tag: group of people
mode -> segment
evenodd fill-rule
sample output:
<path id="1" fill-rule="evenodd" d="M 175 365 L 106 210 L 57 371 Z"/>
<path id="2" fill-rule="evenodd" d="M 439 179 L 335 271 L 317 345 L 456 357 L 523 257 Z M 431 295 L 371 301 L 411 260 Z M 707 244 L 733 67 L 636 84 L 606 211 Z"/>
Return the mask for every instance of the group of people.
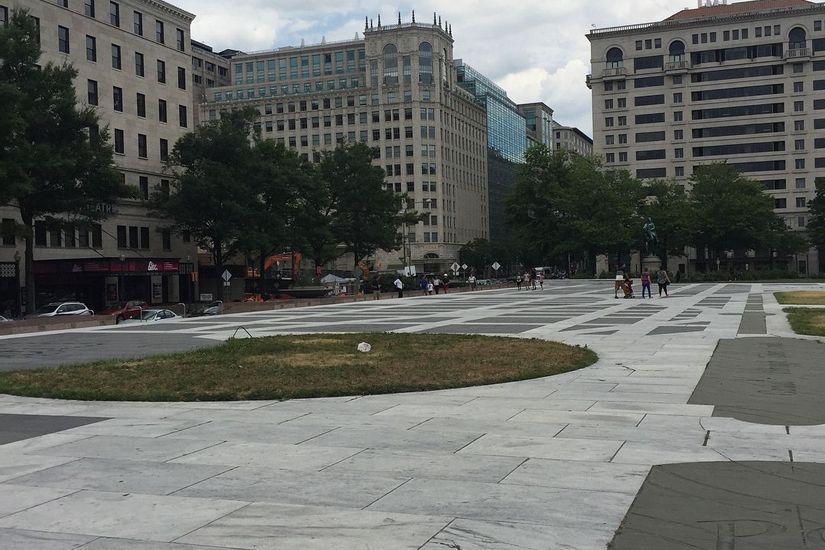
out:
<path id="1" fill-rule="evenodd" d="M 529 272 L 525 272 L 524 274 L 515 276 L 515 282 L 518 290 L 522 290 L 522 286 L 526 289 L 534 290 L 539 289 L 543 290 L 544 274 L 540 272 L 536 274 Z"/>
<path id="2" fill-rule="evenodd" d="M 449 286 L 449 281 L 445 276 L 443 279 L 439 276 L 426 276 L 422 275 L 418 282 L 420 290 L 426 295 L 440 294 L 442 292 L 446 294 Z M 404 283 L 399 275 L 393 282 L 393 286 L 396 291 L 399 298 L 403 298 Z M 380 300 L 381 288 L 379 279 L 376 277 L 373 281 L 372 286 L 373 296 L 375 300 Z M 467 280 L 474 291 L 476 284 L 476 280 L 475 276 L 470 276 Z"/>
<path id="3" fill-rule="evenodd" d="M 614 288 L 614 298 L 619 298 L 618 293 L 622 289 L 624 299 L 634 298 L 633 283 L 629 270 L 623 265 L 617 273 Z M 655 276 L 658 287 L 658 291 L 659 297 L 668 297 L 668 286 L 671 282 L 668 274 L 664 267 L 660 267 Z M 649 268 L 644 267 L 640 277 L 642 286 L 642 298 L 645 298 L 645 292 L 648 298 L 652 298 L 651 286 L 653 275 Z"/>

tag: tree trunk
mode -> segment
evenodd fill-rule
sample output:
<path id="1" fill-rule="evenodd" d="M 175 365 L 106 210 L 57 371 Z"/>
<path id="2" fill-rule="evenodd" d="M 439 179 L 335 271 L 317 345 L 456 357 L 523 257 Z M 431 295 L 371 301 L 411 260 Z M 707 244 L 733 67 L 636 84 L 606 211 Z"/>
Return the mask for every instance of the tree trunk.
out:
<path id="1" fill-rule="evenodd" d="M 26 313 L 33 314 L 36 309 L 36 300 L 35 275 L 33 265 L 34 236 L 33 221 L 33 216 L 27 212 L 21 211 L 21 217 L 23 225 L 27 227 L 24 239 L 25 245 L 24 261 L 25 269 L 26 303 Z"/>
<path id="2" fill-rule="evenodd" d="M 224 269 L 223 261 L 222 242 L 220 239 L 213 239 L 213 256 L 215 260 L 216 282 L 216 300 L 223 300 L 223 287 L 224 282 L 222 276 Z"/>

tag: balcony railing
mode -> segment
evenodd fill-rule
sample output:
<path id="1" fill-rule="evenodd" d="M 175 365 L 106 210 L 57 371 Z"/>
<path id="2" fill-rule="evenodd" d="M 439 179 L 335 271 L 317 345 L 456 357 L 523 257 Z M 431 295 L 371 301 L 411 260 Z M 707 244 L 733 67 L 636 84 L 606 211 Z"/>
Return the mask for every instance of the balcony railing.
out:
<path id="1" fill-rule="evenodd" d="M 671 61 L 665 63 L 665 71 L 669 72 L 676 71 L 685 71 L 690 68 L 688 60 L 682 60 L 680 61 Z"/>
<path id="2" fill-rule="evenodd" d="M 626 67 L 612 67 L 610 68 L 605 68 L 603 72 L 603 77 L 607 77 L 626 76 Z"/>
<path id="3" fill-rule="evenodd" d="M 811 48 L 791 48 L 786 51 L 785 55 L 785 59 L 795 59 L 806 58 L 811 56 Z"/>

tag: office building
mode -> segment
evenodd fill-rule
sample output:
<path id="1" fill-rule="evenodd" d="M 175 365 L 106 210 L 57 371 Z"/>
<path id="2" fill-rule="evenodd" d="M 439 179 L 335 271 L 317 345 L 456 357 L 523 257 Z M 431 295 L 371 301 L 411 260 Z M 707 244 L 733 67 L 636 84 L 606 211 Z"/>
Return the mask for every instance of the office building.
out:
<path id="1" fill-rule="evenodd" d="M 488 238 L 489 226 L 487 195 L 487 134 L 485 109 L 458 84 L 451 29 L 434 16 L 433 22 L 402 22 L 399 14 L 398 23 L 387 25 L 367 21 L 362 39 L 283 47 L 270 51 L 234 55 L 231 60 L 231 85 L 209 89 L 201 114 L 204 120 L 215 120 L 225 111 L 251 106 L 259 110 L 262 136 L 289 145 L 310 160 L 319 160 L 321 152 L 332 150 L 340 143 L 363 142 L 376 149 L 376 163 L 385 169 L 388 189 L 409 195 L 409 207 L 427 215 L 425 220 L 408 230 L 402 250 L 381 252 L 369 262 L 381 270 L 413 265 L 417 271 L 443 271 L 457 259 L 460 246 L 476 238 Z M 352 261 L 344 256 L 339 265 L 351 269 Z"/>
<path id="2" fill-rule="evenodd" d="M 555 121 L 552 122 L 553 136 L 555 145 L 555 149 L 563 149 L 584 156 L 589 156 L 594 153 L 593 140 L 579 129 L 575 127 L 565 126 Z"/>
<path id="3" fill-rule="evenodd" d="M 592 93 L 595 153 L 604 158 L 606 166 L 627 169 L 640 178 L 668 178 L 687 184 L 696 167 L 709 162 L 728 162 L 749 178 L 762 182 L 774 200 L 775 210 L 791 228 L 803 231 L 808 221 L 807 201 L 814 195 L 814 180 L 825 165 L 825 142 L 816 132 L 825 127 L 825 53 L 825 5 L 804 0 L 754 0 L 734 3 L 715 2 L 679 12 L 660 22 L 592 30 L 587 36 L 591 43 L 592 74 L 587 77 Z M 802 273 L 818 272 L 819 262 L 814 250 L 796 257 L 795 268 Z"/>
<path id="4" fill-rule="evenodd" d="M 176 141 L 193 127 L 193 107 L 191 83 L 190 24 L 195 16 L 160 0 L 82 1 L 0 0 L 0 16 L 6 21 L 14 8 L 26 8 L 39 24 L 42 62 L 71 63 L 78 72 L 75 82 L 78 104 L 94 106 L 114 143 L 115 161 L 126 182 L 138 189 L 141 200 L 146 198 L 156 189 L 169 189 L 169 175 L 163 164 Z M 118 203 L 96 205 L 111 214 L 106 220 L 88 229 L 65 224 L 52 226 L 41 220 L 34 222 L 34 266 L 38 304 L 53 299 L 79 299 L 96 310 L 122 299 L 142 299 L 152 303 L 175 302 L 192 298 L 191 275 L 196 257 L 196 245 L 169 232 L 164 221 L 152 218 L 140 200 L 125 200 Z M 10 283 L 8 274 L 14 271 L 15 259 L 23 255 L 23 239 L 5 231 L 0 245 L 1 311 L 16 301 L 16 282 Z M 7 228 L 20 220 L 15 209 L 0 208 L 0 217 Z"/>
<path id="5" fill-rule="evenodd" d="M 518 109 L 525 119 L 527 128 L 528 147 L 535 144 L 541 144 L 551 150 L 555 150 L 555 142 L 553 130 L 553 109 L 542 102 L 534 102 L 536 103 L 519 104 Z"/>
<path id="6" fill-rule="evenodd" d="M 200 123 L 200 110 L 197 106 L 206 101 L 208 88 L 227 86 L 232 83 L 229 75 L 231 57 L 242 52 L 235 50 L 225 50 L 221 52 L 214 52 L 212 47 L 204 43 L 192 40 L 191 45 L 192 87 L 195 108 L 193 112 L 196 126 Z"/>

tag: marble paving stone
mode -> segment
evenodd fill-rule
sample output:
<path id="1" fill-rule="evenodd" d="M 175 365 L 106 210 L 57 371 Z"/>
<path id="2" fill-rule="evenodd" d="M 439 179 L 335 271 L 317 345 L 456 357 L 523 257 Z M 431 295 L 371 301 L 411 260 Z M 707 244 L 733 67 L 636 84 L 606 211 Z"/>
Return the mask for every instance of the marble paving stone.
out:
<path id="1" fill-rule="evenodd" d="M 333 472 L 303 472 L 292 470 L 278 470 L 266 468 L 249 468 L 241 467 L 197 483 L 178 492 L 177 496 L 208 498 L 223 498 L 261 502 L 275 502 L 283 504 L 334 506 L 350 508 L 363 508 L 407 481 L 407 477 L 396 477 L 373 475 L 365 476 L 361 473 Z"/>
<path id="2" fill-rule="evenodd" d="M 408 417 L 404 416 L 387 416 L 359 414 L 308 413 L 280 424 L 284 426 L 307 426 L 330 425 L 336 427 L 352 426 L 367 427 L 379 426 L 392 427 L 404 430 L 409 429 L 431 418 L 427 416 Z"/>
<path id="3" fill-rule="evenodd" d="M 698 425 L 692 430 L 676 431 L 660 428 L 655 429 L 634 427 L 600 426 L 580 425 L 572 423 L 555 436 L 559 438 L 592 439 L 602 440 L 607 439 L 616 440 L 658 442 L 664 445 L 688 441 L 701 443 L 705 439 L 706 431 L 701 429 Z"/>
<path id="4" fill-rule="evenodd" d="M 599 426 L 603 425 L 614 426 L 637 426 L 646 416 L 641 413 L 611 413 L 602 411 L 598 412 L 549 411 L 545 410 L 524 410 L 508 420 L 508 423 L 516 422 L 533 423 L 549 423 L 553 424 L 564 423 L 573 423 Z"/>
<path id="5" fill-rule="evenodd" d="M 244 466 L 311 471 L 319 470 L 351 456 L 362 450 L 361 448 L 309 446 L 251 443 L 224 443 L 224 444 L 207 448 L 172 461 L 173 463 L 190 464 L 205 464 L 235 466 Z"/>
<path id="6" fill-rule="evenodd" d="M 574 528 L 602 527 L 617 526 L 634 497 L 627 494 L 602 491 L 586 491 L 554 488 L 441 480 L 413 479 L 367 508 L 367 510 L 445 516 L 482 520 L 527 522 Z"/>
<path id="7" fill-rule="evenodd" d="M 8 483 L 4 483 L 0 485 L 0 517 L 6 516 L 65 496 L 75 492 L 72 490 L 50 488 L 30 487 Z"/>
<path id="8" fill-rule="evenodd" d="M 175 543 L 149 542 L 118 538 L 112 538 L 102 537 L 97 539 L 77 550 L 224 550 L 211 546 L 209 547 Z"/>
<path id="9" fill-rule="evenodd" d="M 600 462 L 568 461 L 530 458 L 511 473 L 500 483 L 507 484 L 563 488 L 584 490 L 617 492 L 635 495 L 649 471 L 649 466 L 619 464 Z"/>
<path id="10" fill-rule="evenodd" d="M 400 405 L 378 413 L 376 416 L 416 416 L 429 418 L 432 417 L 460 417 L 471 413 L 472 418 L 479 419 L 497 421 L 505 421 L 511 417 L 521 412 L 523 408 L 513 408 L 493 407 L 481 409 L 467 409 L 462 406 L 442 405 Z"/>
<path id="11" fill-rule="evenodd" d="M 608 527 L 581 527 L 571 528 L 548 525 L 455 519 L 420 550 L 447 550 L 451 549 L 474 550 L 604 550 L 613 535 L 613 530 Z"/>
<path id="12" fill-rule="evenodd" d="M 305 424 L 299 425 L 287 423 L 281 424 L 255 424 L 251 430 L 249 424 L 233 421 L 213 421 L 174 433 L 171 437 L 185 439 L 196 439 L 212 441 L 249 442 L 289 444 L 296 444 L 330 431 L 338 427 L 333 424 L 321 425 Z"/>
<path id="13" fill-rule="evenodd" d="M 500 434 L 514 436 L 537 437 L 553 437 L 568 425 L 561 421 L 557 423 L 537 422 L 515 422 L 511 421 L 499 422 L 492 422 L 474 419 L 441 417 L 439 418 L 431 418 L 411 428 L 412 431 L 440 432 L 469 432 L 491 434 Z"/>
<path id="14" fill-rule="evenodd" d="M 54 447 L 64 444 L 80 441 L 94 437 L 87 434 L 75 434 L 53 433 L 29 439 L 17 441 L 3 445 L 2 448 L 3 453 L 17 454 L 26 453 L 35 454 L 44 449 L 48 449 Z M 4 455 L 0 455 L 1 462 Z"/>
<path id="15" fill-rule="evenodd" d="M 369 429 L 353 427 L 344 427 L 327 433 L 303 443 L 301 447 L 311 446 L 372 448 L 387 449 L 406 449 L 411 451 L 444 452 L 450 453 L 454 452 L 480 437 L 482 433 L 449 432 L 440 434 L 429 432 L 419 432 L 412 430 L 401 430 L 383 427 L 374 427 Z"/>
<path id="16" fill-rule="evenodd" d="M 624 441 L 610 440 L 570 439 L 558 438 L 516 437 L 494 434 L 489 434 L 480 438 L 461 450 L 458 454 L 475 454 L 537 458 L 546 458 L 566 460 L 601 461 L 608 461 L 622 445 Z"/>
<path id="17" fill-rule="evenodd" d="M 179 464 L 125 460 L 82 459 L 37 472 L 15 479 L 14 483 L 28 486 L 73 489 L 83 489 L 114 492 L 130 492 L 161 495 L 168 494 L 226 471 L 228 467 L 191 464 Z"/>
<path id="18" fill-rule="evenodd" d="M 424 330 L 424 332 L 455 334 L 475 333 L 486 334 L 517 334 L 541 327 L 543 325 L 531 324 L 474 324 L 472 325 L 464 324 L 451 325 L 441 326 Z"/>
<path id="19" fill-rule="evenodd" d="M 670 404 L 664 403 L 599 401 L 589 410 L 596 412 L 612 411 L 631 412 L 644 412 L 660 414 L 668 414 L 686 416 L 711 416 L 714 406 L 707 405 Z"/>
<path id="20" fill-rule="evenodd" d="M 158 437 L 174 433 L 199 424 L 203 421 L 190 420 L 145 419 L 135 418 L 113 418 L 104 421 L 79 427 L 64 431 L 63 433 L 136 437 Z"/>
<path id="21" fill-rule="evenodd" d="M 596 399 L 585 399 L 583 392 L 580 399 L 574 398 L 568 398 L 562 394 L 557 396 L 558 392 L 555 392 L 544 399 L 527 399 L 515 397 L 481 397 L 466 404 L 461 407 L 473 411 L 484 408 L 495 410 L 499 408 L 516 409 L 531 409 L 550 410 L 573 411 L 585 411 L 595 404 Z M 470 413 L 471 418 L 474 415 Z"/>
<path id="22" fill-rule="evenodd" d="M 621 463 L 645 465 L 651 465 L 692 462 L 715 462 L 727 460 L 711 447 L 703 447 L 701 443 L 677 445 L 669 444 L 665 446 L 659 443 L 628 441 L 622 447 L 611 461 L 615 463 Z"/>
<path id="23" fill-rule="evenodd" d="M 132 538 L 142 540 L 168 542 L 229 513 L 246 506 L 246 502 L 226 500 L 195 499 L 180 497 L 82 491 L 0 519 L 0 527 L 19 529 L 37 529 L 63 533 L 76 533 L 109 537 Z"/>
<path id="24" fill-rule="evenodd" d="M 394 451 L 369 449 L 330 467 L 324 472 L 337 473 L 344 472 L 377 473 L 403 478 L 425 478 L 478 481 L 496 483 L 506 476 L 522 463 L 523 459 L 518 457 L 479 456 L 469 455 Z"/>
<path id="25" fill-rule="evenodd" d="M 3 550 L 72 550 L 83 546 L 84 549 L 89 547 L 83 545 L 95 539 L 97 537 L 89 536 L 24 530 L 8 529 L 0 529 L 0 544 Z"/>
<path id="26" fill-rule="evenodd" d="M 396 550 L 417 550 L 433 536 L 449 523 L 450 517 L 429 516 L 342 509 L 326 507 L 297 506 L 256 503 L 211 523 L 181 538 L 176 542 L 259 550 L 361 550 L 365 549 Z"/>
<path id="27" fill-rule="evenodd" d="M 17 452 L 5 452 L 5 449 L 0 455 L 0 482 L 8 481 L 21 476 L 62 464 L 73 461 L 78 459 L 71 457 L 54 457 L 24 454 Z"/>
<path id="28" fill-rule="evenodd" d="M 376 396 L 382 399 L 371 399 L 354 397 L 338 400 L 323 399 L 319 400 L 307 399 L 297 399 L 278 402 L 260 412 L 297 413 L 332 413 L 355 414 L 377 414 L 402 402 L 405 398 L 394 395 L 386 396 Z"/>
<path id="29" fill-rule="evenodd" d="M 169 437 L 156 438 L 123 437 L 111 436 L 93 436 L 86 439 L 40 450 L 38 454 L 52 456 L 68 456 L 82 458 L 102 458 L 128 460 L 143 460 L 166 461 L 192 453 L 221 443 L 221 441 L 208 441 L 181 439 L 177 439 Z"/>

